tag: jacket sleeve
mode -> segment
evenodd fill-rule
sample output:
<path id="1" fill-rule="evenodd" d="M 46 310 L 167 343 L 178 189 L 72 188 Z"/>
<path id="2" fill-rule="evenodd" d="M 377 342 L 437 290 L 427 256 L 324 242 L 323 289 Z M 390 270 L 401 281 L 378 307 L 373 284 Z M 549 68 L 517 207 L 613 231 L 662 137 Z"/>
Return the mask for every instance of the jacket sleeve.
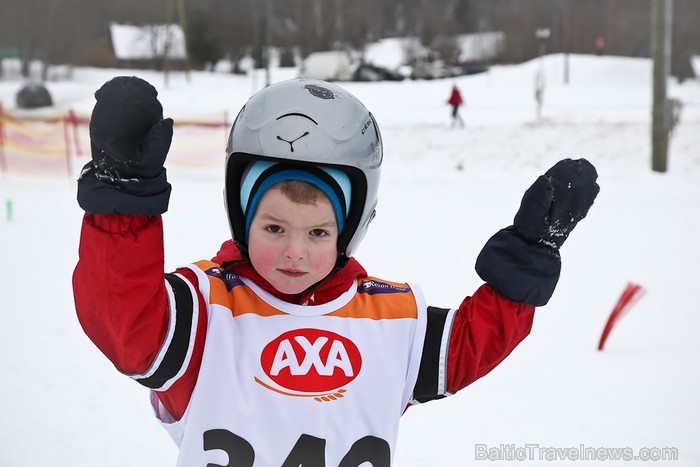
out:
<path id="1" fill-rule="evenodd" d="M 530 332 L 534 315 L 534 306 L 512 301 L 496 293 L 488 284 L 484 284 L 470 297 L 466 297 L 458 309 L 446 309 L 428 306 L 427 328 L 418 379 L 414 391 L 414 401 L 421 403 L 451 395 L 487 374 L 506 358 L 513 350 Z"/>
<path id="2" fill-rule="evenodd" d="M 179 270 L 172 274 L 164 274 L 164 262 L 162 220 L 160 216 L 98 215 L 86 214 L 83 219 L 78 262 L 73 275 L 74 298 L 79 321 L 87 335 L 116 368 L 141 384 L 157 392 L 161 401 L 170 414 L 177 419 L 182 416 L 192 391 L 201 359 L 206 323 L 206 307 L 197 287 L 196 276 L 190 270 Z"/>

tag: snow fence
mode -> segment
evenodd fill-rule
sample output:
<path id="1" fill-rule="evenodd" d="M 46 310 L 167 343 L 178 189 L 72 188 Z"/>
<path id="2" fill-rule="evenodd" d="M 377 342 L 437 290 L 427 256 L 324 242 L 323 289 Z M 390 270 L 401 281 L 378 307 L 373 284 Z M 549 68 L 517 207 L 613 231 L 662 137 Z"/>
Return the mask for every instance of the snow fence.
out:
<path id="1" fill-rule="evenodd" d="M 78 169 L 90 160 L 89 116 L 79 115 L 70 109 L 67 113 L 30 118 L 9 112 L 0 105 L 0 172 L 4 174 L 19 174 L 74 178 Z M 216 116 L 205 116 L 197 119 L 187 120 L 179 119 L 174 122 L 175 126 L 173 140 L 166 165 L 198 168 L 215 167 L 223 167 L 227 138 L 231 123 L 226 112 Z"/>

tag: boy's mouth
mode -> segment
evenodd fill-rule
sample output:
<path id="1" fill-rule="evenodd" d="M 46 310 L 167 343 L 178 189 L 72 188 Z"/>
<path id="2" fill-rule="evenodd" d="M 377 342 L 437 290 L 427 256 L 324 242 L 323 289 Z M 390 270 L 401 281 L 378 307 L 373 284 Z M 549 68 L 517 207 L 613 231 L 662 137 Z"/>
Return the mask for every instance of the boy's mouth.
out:
<path id="1" fill-rule="evenodd" d="M 302 276 L 307 273 L 303 271 L 295 269 L 279 269 L 280 272 L 285 275 L 291 277 L 298 277 Z"/>

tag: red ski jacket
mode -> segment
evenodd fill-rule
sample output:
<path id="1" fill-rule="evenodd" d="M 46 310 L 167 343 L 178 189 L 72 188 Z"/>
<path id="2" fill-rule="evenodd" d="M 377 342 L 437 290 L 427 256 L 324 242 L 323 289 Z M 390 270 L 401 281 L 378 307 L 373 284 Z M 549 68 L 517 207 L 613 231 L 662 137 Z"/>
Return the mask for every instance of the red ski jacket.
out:
<path id="1" fill-rule="evenodd" d="M 460 92 L 457 88 L 453 88 L 450 97 L 448 101 L 449 104 L 454 107 L 459 106 L 463 103 L 462 97 Z"/>
<path id="2" fill-rule="evenodd" d="M 176 343 L 178 335 L 169 330 L 170 310 L 167 287 L 175 288 L 172 275 L 164 273 L 163 227 L 161 217 L 86 214 L 83 221 L 78 261 L 73 278 L 74 297 L 79 320 L 86 334 L 120 371 L 129 375 L 153 374 L 148 378 L 136 380 L 153 389 L 148 380 L 158 379 L 159 368 L 155 373 L 152 368 L 168 360 L 170 352 L 175 353 L 181 350 L 173 343 L 164 356 L 162 348 L 166 339 Z M 428 306 L 428 320 L 422 361 L 414 396 L 419 403 L 453 394 L 491 371 L 530 333 L 534 312 L 534 306 L 514 302 L 500 296 L 485 283 L 471 296 L 466 297 L 454 313 L 448 328 L 445 317 L 448 310 Z M 233 242 L 227 241 L 213 260 L 225 270 L 248 278 L 267 291 L 288 302 L 317 305 L 331 301 L 347 290 L 357 278 L 368 276 L 363 267 L 353 259 L 309 292 L 295 296 L 285 296 L 274 290 L 241 256 Z M 195 385 L 202 356 L 207 324 L 205 303 L 201 294 L 192 292 L 188 299 L 199 302 L 197 324 L 187 333 L 194 336 L 186 366 L 169 370 L 179 373 L 176 381 L 166 389 L 155 392 L 173 419 L 180 419 L 184 413 Z M 427 381 L 437 372 L 439 364 L 446 373 L 446 387 L 440 395 Z M 177 273 L 192 285 L 191 291 L 198 290 L 198 277 L 189 269 L 178 269 Z M 437 362 L 444 328 L 449 333 L 446 362 Z"/>

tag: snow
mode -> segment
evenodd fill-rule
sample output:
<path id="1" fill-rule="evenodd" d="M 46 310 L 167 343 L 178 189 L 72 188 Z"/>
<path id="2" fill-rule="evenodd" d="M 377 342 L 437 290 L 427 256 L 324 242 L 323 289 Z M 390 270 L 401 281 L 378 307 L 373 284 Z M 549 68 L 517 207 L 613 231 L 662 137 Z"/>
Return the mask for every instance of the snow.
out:
<path id="1" fill-rule="evenodd" d="M 551 55 L 543 63 L 547 78 L 542 120 L 537 122 L 533 83 L 539 61 L 493 68 L 488 73 L 445 80 L 344 84 L 375 113 L 384 135 L 385 159 L 378 214 L 356 257 L 376 277 L 420 283 L 430 305 L 455 307 L 481 284 L 472 266 L 481 247 L 494 232 L 511 222 L 523 192 L 541 173 L 562 157 L 588 157 L 598 168 L 601 191 L 594 207 L 564 244 L 562 277 L 552 301 L 537 312 L 532 333 L 498 368 L 454 397 L 410 409 L 403 418 L 395 462 L 397 467 L 487 465 L 648 465 L 697 466 L 700 462 L 700 375 L 698 371 L 700 308 L 691 295 L 700 274 L 700 150 L 700 85 L 698 81 L 670 82 L 670 94 L 685 106 L 670 148 L 669 172 L 661 174 L 650 171 L 651 64 L 648 60 L 570 55 L 570 84 L 563 84 L 564 56 Z M 12 200 L 12 220 L 0 211 L 0 254 L 4 267 L 0 290 L 3 321 L 0 331 L 0 466 L 174 466 L 176 448 L 151 415 L 147 391 L 117 372 L 82 333 L 72 303 L 71 274 L 76 261 L 81 212 L 75 200 L 75 180 L 11 174 L 0 177 L 0 208 Z M 263 77 L 192 73 L 190 82 L 178 74 L 171 74 L 168 88 L 156 72 L 75 68 L 72 81 L 47 83 L 58 108 L 90 113 L 95 89 L 115 74 L 138 74 L 157 86 L 167 115 L 179 119 L 237 112 L 249 94 L 264 83 Z M 167 165 L 174 192 L 165 218 L 166 268 L 212 256 L 228 234 L 222 199 L 223 170 L 213 163 L 196 168 L 174 160 Z M 545 448 L 595 449 L 677 447 L 678 462 L 605 461 L 541 461 Z M 640 283 L 647 292 L 614 328 L 602 353 L 596 349 L 608 315 L 628 282 Z M 447 101 L 452 84 L 459 86 L 468 105 L 462 109 L 466 130 L 450 129 Z M 519 462 L 474 460 L 477 453 L 522 453 L 526 445 L 538 445 L 533 459 Z M 20 81 L 0 81 L 0 103 L 11 110 Z M 274 69 L 273 82 L 295 76 L 295 70 Z"/>
<path id="2" fill-rule="evenodd" d="M 695 55 L 691 56 L 691 65 L 693 69 L 694 73 L 696 77 L 700 77 L 700 55 Z"/>
<path id="3" fill-rule="evenodd" d="M 460 49 L 459 62 L 487 62 L 497 58 L 503 51 L 505 47 L 505 34 L 500 31 L 488 31 L 483 33 L 467 34 L 457 36 L 457 41 Z"/>
<path id="4" fill-rule="evenodd" d="M 363 58 L 367 63 L 397 69 L 407 62 L 412 57 L 424 58 L 429 54 L 429 50 L 423 46 L 418 38 L 412 37 L 398 37 L 396 38 L 385 38 L 369 44 L 364 49 Z M 471 62 L 488 61 L 498 56 L 502 52 L 505 42 L 505 36 L 503 32 L 495 31 L 482 32 L 482 33 L 458 35 L 456 39 L 456 45 L 460 48 L 459 62 Z"/>
<path id="5" fill-rule="evenodd" d="M 387 38 L 379 40 L 366 46 L 363 57 L 366 62 L 374 65 L 397 69 L 406 62 L 409 57 L 411 52 L 418 55 L 424 55 L 428 52 L 421 44 L 417 38 L 403 37 L 399 38 Z"/>
<path id="6" fill-rule="evenodd" d="M 135 59 L 146 60 L 161 56 L 167 51 L 167 57 L 174 59 L 184 59 L 186 55 L 184 34 L 180 25 L 176 24 L 161 24 L 145 26 L 137 26 L 126 24 L 110 23 L 110 33 L 115 55 L 118 59 L 129 60 Z"/>

